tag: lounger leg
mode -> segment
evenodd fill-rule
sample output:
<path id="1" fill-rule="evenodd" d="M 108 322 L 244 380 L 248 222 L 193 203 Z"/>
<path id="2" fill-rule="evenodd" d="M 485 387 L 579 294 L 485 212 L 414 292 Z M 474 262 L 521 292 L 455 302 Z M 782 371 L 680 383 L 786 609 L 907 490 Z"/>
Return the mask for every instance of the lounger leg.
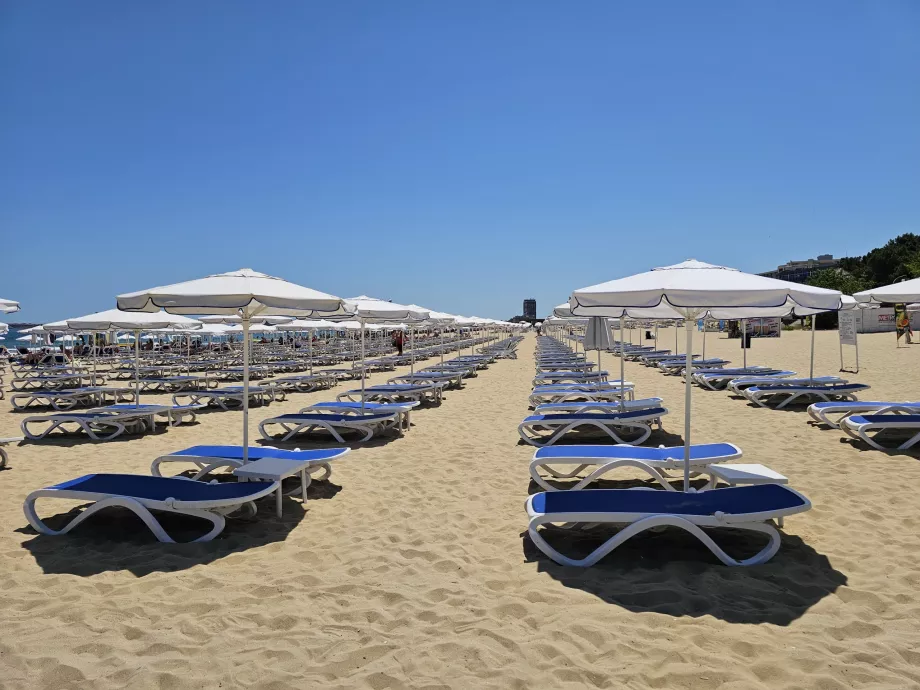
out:
<path id="1" fill-rule="evenodd" d="M 0 470 L 7 466 L 8 459 L 8 455 L 4 448 L 0 447 Z"/>
<path id="2" fill-rule="evenodd" d="M 653 527 L 672 526 L 681 528 L 696 536 L 724 564 L 730 566 L 747 566 L 760 564 L 766 562 L 777 552 L 780 545 L 780 535 L 772 525 L 765 523 L 740 523 L 725 526 L 757 532 L 769 535 L 770 541 L 766 547 L 750 558 L 740 561 L 733 559 L 723 550 L 698 526 L 680 516 L 668 515 L 657 515 L 644 518 L 625 527 L 590 554 L 585 559 L 572 559 L 562 555 L 545 541 L 537 528 L 552 521 L 552 515 L 538 515 L 531 520 L 528 531 L 536 546 L 553 560 L 561 565 L 583 567 L 592 566 L 630 538 Z"/>
<path id="3" fill-rule="evenodd" d="M 45 494 L 42 490 L 29 495 L 24 505 L 24 511 L 27 519 L 32 527 L 42 534 L 55 536 L 66 534 L 94 514 L 108 507 L 118 506 L 126 508 L 138 515 L 160 542 L 174 543 L 173 539 L 169 536 L 149 510 L 141 503 L 131 498 L 125 497 L 110 497 L 97 502 L 88 507 L 62 529 L 57 531 L 50 528 L 42 522 L 35 511 L 35 503 L 38 498 L 51 494 Z M 223 518 L 209 513 L 205 517 L 215 525 L 216 532 L 212 528 L 213 536 L 210 532 L 206 537 L 213 538 L 223 527 Z M 220 529 L 217 529 L 216 517 L 220 522 Z M 206 511 L 194 511 L 195 515 Z M 209 539 L 202 538 L 196 541 Z"/>

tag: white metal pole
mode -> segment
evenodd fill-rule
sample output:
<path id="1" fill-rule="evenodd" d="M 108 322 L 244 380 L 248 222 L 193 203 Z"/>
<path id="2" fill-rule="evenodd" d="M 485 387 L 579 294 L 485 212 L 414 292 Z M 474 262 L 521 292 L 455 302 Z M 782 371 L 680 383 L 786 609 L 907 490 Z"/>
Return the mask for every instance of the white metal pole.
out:
<path id="1" fill-rule="evenodd" d="M 242 460 L 243 464 L 248 463 L 248 425 L 249 403 L 249 371 L 250 327 L 250 319 L 248 314 L 241 314 L 241 321 L 243 340 L 243 445 Z"/>
<path id="2" fill-rule="evenodd" d="M 140 331 L 136 330 L 134 331 L 135 339 L 135 397 L 136 395 L 135 403 L 135 407 L 139 407 L 139 392 L 140 394 L 139 385 L 139 347 Z"/>
<path id="3" fill-rule="evenodd" d="M 741 330 L 743 357 L 743 366 L 746 370 L 747 366 L 747 349 L 746 347 L 747 343 L 746 336 L 747 338 L 746 327 L 746 319 L 741 319 Z"/>
<path id="4" fill-rule="evenodd" d="M 306 333 L 308 342 L 308 350 L 309 368 L 310 376 L 314 375 L 313 374 L 312 345 L 312 333 L 310 329 L 307 329 Z"/>
<path id="5" fill-rule="evenodd" d="M 816 319 L 814 313 L 811 317 L 811 322 L 812 327 L 811 331 L 811 344 L 810 367 L 810 374 L 809 378 L 810 382 L 813 381 L 814 359 L 815 341 Z"/>
<path id="6" fill-rule="evenodd" d="M 415 353 L 414 334 L 414 324 L 409 326 L 410 332 L 410 347 L 411 351 L 410 366 L 410 374 L 414 374 Z"/>
<path id="7" fill-rule="evenodd" d="M 706 359 L 706 321 L 705 316 L 702 321 L 702 328 L 703 332 L 702 341 L 702 360 L 705 361 Z"/>
<path id="8" fill-rule="evenodd" d="M 692 342 L 693 328 L 691 320 L 687 318 L 686 323 L 686 350 L 685 371 L 686 375 L 685 386 L 685 419 L 684 442 L 684 491 L 688 492 L 690 488 L 690 465 L 691 443 L 691 400 L 692 388 L 691 384 L 692 380 Z"/>
<path id="9" fill-rule="evenodd" d="M 625 354 L 623 346 L 623 322 L 625 318 L 625 315 L 621 315 L 619 322 L 620 348 L 620 377 L 621 387 L 620 406 L 621 412 L 625 407 Z"/>
<path id="10" fill-rule="evenodd" d="M 363 413 L 365 406 L 365 387 L 366 369 L 364 365 L 365 351 L 365 323 L 363 319 L 359 319 L 359 323 L 361 327 L 361 358 L 362 362 L 361 381 L 361 408 Z"/>

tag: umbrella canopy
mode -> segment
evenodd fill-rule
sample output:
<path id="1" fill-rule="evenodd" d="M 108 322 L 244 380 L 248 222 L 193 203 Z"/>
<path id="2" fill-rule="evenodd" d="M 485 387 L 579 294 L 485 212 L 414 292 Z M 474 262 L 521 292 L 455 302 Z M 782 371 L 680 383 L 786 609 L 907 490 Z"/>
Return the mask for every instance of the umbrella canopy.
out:
<path id="1" fill-rule="evenodd" d="M 313 320 L 307 320 L 295 319 L 280 326 L 277 330 L 286 331 L 309 330 L 333 330 L 339 328 L 340 324 L 336 322 L 321 319 Z"/>
<path id="2" fill-rule="evenodd" d="M 16 312 L 20 310 L 20 304 L 16 301 L 0 298 L 0 313 L 12 313 Z"/>
<path id="3" fill-rule="evenodd" d="M 860 303 L 903 303 L 920 301 L 920 278 L 913 279 L 854 293 L 853 297 Z"/>
<path id="4" fill-rule="evenodd" d="M 246 336 L 253 316 L 263 315 L 310 316 L 339 316 L 352 313 L 350 306 L 340 298 L 248 269 L 241 270 L 121 295 L 117 299 L 117 306 L 128 311 L 156 311 L 160 307 L 173 314 L 212 314 L 240 316 L 243 334 L 243 463 L 248 462 L 249 358 L 249 340 Z"/>
<path id="5" fill-rule="evenodd" d="M 738 316 L 728 318 L 771 316 L 775 310 L 803 308 L 817 311 L 836 310 L 843 306 L 840 292 L 743 273 L 735 269 L 692 260 L 577 290 L 572 293 L 569 301 L 573 314 L 587 316 L 636 316 L 633 311 L 667 306 L 685 317 L 686 342 L 684 460 L 684 490 L 689 491 L 691 434 L 692 350 L 693 325 L 696 319 L 729 310 Z"/>
<path id="6" fill-rule="evenodd" d="M 450 314 L 433 310 L 427 309 L 416 304 L 408 305 L 409 309 L 419 312 L 428 312 L 428 317 L 426 321 L 433 324 L 449 324 L 454 322 L 456 317 Z"/>
<path id="7" fill-rule="evenodd" d="M 130 311 L 157 311 L 160 307 L 173 314 L 207 314 L 236 315 L 251 319 L 258 315 L 295 315 L 313 314 L 327 317 L 351 314 L 343 299 L 245 268 L 236 271 L 208 276 L 203 278 L 121 295 L 117 296 L 117 307 Z"/>
<path id="8" fill-rule="evenodd" d="M 692 259 L 675 265 L 657 268 L 646 272 L 573 291 L 569 302 L 574 314 L 585 316 L 620 316 L 627 310 L 649 308 L 664 304 L 671 307 L 685 318 L 699 318 L 711 310 L 743 308 L 749 316 L 771 316 L 770 309 L 802 307 L 819 310 L 835 310 L 841 308 L 840 292 L 744 273 L 736 269 L 700 262 Z"/>
<path id="9" fill-rule="evenodd" d="M 71 330 L 67 324 L 67 320 L 63 321 L 51 322 L 22 332 L 42 332 L 47 333 L 51 332 L 58 333 L 62 333 Z"/>
<path id="10" fill-rule="evenodd" d="M 147 331 L 157 329 L 199 329 L 203 326 L 199 320 L 160 311 L 154 312 L 131 312 L 118 309 L 111 309 L 104 311 L 64 321 L 66 327 L 72 330 L 97 331 L 120 330 L 140 330 Z"/>
<path id="11" fill-rule="evenodd" d="M 346 299 L 347 303 L 354 305 L 354 315 L 365 322 L 372 321 L 419 322 L 427 320 L 431 314 L 426 310 L 420 309 L 363 295 Z"/>
<path id="12" fill-rule="evenodd" d="M 213 324 L 223 324 L 232 325 L 242 323 L 242 318 L 238 315 L 227 314 L 225 315 L 213 315 L 201 316 L 198 320 L 204 323 Z M 262 323 L 276 325 L 290 323 L 293 319 L 289 316 L 281 316 L 262 315 L 250 317 L 251 323 Z"/>
<path id="13" fill-rule="evenodd" d="M 610 338 L 609 327 L 606 319 L 602 317 L 593 317 L 589 319 L 583 343 L 583 347 L 585 351 L 592 350 L 608 350 L 610 347 Z"/>
<path id="14" fill-rule="evenodd" d="M 248 329 L 248 332 L 253 333 L 276 333 L 280 330 L 275 326 L 259 323 L 251 325 Z M 239 333 L 243 332 L 243 326 L 240 324 L 226 327 L 225 333 Z"/>

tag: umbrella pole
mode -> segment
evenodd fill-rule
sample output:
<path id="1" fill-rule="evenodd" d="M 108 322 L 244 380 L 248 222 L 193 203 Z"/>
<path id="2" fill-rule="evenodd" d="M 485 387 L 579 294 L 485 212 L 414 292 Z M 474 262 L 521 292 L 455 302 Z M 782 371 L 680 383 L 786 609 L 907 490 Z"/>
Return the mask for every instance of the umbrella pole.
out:
<path id="1" fill-rule="evenodd" d="M 440 339 L 441 343 L 440 354 L 440 362 L 443 366 L 444 360 L 444 351 L 445 347 L 444 336 L 444 330 L 443 325 L 440 330 Z"/>
<path id="2" fill-rule="evenodd" d="M 746 329 L 746 319 L 741 319 L 741 336 L 742 340 L 743 360 L 743 366 L 746 370 L 747 366 Z"/>
<path id="3" fill-rule="evenodd" d="M 690 465 L 691 443 L 691 400 L 692 388 L 691 384 L 692 378 L 692 346 L 693 324 L 689 318 L 685 321 L 686 327 L 685 394 L 685 419 L 684 442 L 684 477 L 683 488 L 686 493 L 690 488 Z"/>
<path id="4" fill-rule="evenodd" d="M 249 334 L 250 323 L 249 314 L 241 315 L 241 321 L 243 337 L 243 444 L 242 461 L 244 465 L 248 463 L 248 427 L 249 405 L 249 365 L 250 333 Z"/>
<path id="5" fill-rule="evenodd" d="M 702 360 L 705 361 L 706 357 L 706 322 L 705 317 L 702 321 L 702 328 L 703 332 L 702 341 Z"/>
<path id="6" fill-rule="evenodd" d="M 620 406 L 621 412 L 625 407 L 625 355 L 623 339 L 623 322 L 625 318 L 625 314 L 619 318 L 620 354 L 620 379 L 621 387 Z"/>
<path id="7" fill-rule="evenodd" d="M 415 353 L 414 336 L 414 326 L 410 326 L 410 347 L 411 351 L 410 368 L 410 374 L 414 374 Z"/>
<path id="8" fill-rule="evenodd" d="M 313 374 L 313 369 L 312 346 L 312 332 L 307 328 L 306 334 L 308 342 L 308 350 L 309 368 L 310 376 L 314 375 Z"/>
<path id="9" fill-rule="evenodd" d="M 139 385 L 139 345 L 140 331 L 134 331 L 135 339 L 135 407 L 139 407 L 139 392 L 140 394 Z"/>
<path id="10" fill-rule="evenodd" d="M 362 361 L 361 382 L 361 408 L 363 413 L 365 406 L 365 386 L 366 370 L 364 366 L 365 348 L 365 324 L 363 319 L 359 321 L 361 328 L 361 357 Z"/>
<path id="11" fill-rule="evenodd" d="M 810 369 L 809 382 L 813 381 L 814 365 L 815 337 L 816 323 L 816 319 L 814 313 L 811 317 L 811 342 L 810 365 Z"/>

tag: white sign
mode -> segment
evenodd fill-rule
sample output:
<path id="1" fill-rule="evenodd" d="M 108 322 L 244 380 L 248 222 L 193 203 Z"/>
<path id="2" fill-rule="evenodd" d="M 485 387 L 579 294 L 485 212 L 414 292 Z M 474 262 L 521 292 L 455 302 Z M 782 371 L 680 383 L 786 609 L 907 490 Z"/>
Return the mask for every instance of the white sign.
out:
<path id="1" fill-rule="evenodd" d="M 853 345 L 857 345 L 856 315 L 855 311 L 838 311 L 839 331 L 840 344 Z"/>

